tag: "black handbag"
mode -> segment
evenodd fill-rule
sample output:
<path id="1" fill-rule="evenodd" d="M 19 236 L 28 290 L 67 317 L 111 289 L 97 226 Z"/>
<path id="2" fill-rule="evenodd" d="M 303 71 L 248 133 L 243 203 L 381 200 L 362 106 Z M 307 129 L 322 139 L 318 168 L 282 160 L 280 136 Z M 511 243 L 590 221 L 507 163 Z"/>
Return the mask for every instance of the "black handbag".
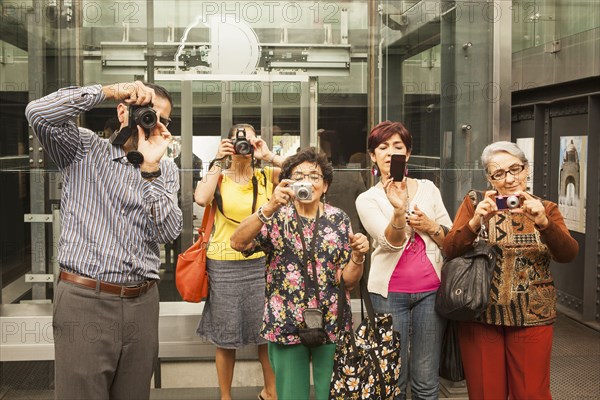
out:
<path id="1" fill-rule="evenodd" d="M 397 384 L 400 373 L 401 364 L 400 353 L 400 333 L 393 330 L 392 314 L 375 314 L 367 289 L 364 278 L 360 281 L 361 289 L 361 296 L 366 306 L 368 318 L 364 318 L 355 331 L 345 329 L 347 318 L 351 318 L 350 308 L 347 304 L 345 287 L 341 279 L 338 300 L 338 332 L 330 390 L 330 400 L 348 400 L 369 399 L 382 400 L 393 399 L 401 393 Z"/>
<path id="2" fill-rule="evenodd" d="M 465 379 L 458 334 L 456 323 L 458 322 L 450 320 L 447 324 L 442 344 L 439 371 L 439 376 L 453 382 L 459 382 Z"/>
<path id="3" fill-rule="evenodd" d="M 448 319 L 462 321 L 467 321 L 476 319 L 484 312 L 487 307 L 490 291 L 492 274 L 496 263 L 496 249 L 488 243 L 486 229 L 482 219 L 481 228 L 472 248 L 461 256 L 451 259 L 446 259 L 443 264 L 441 274 L 441 283 L 436 295 L 435 308 L 440 315 Z M 481 196 L 480 192 L 476 193 Z"/>

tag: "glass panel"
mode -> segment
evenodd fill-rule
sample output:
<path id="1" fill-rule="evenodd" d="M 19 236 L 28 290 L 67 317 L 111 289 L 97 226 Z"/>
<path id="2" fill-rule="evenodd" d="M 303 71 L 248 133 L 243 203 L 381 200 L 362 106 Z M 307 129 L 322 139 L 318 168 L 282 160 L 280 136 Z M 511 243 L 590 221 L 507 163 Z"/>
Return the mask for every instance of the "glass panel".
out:
<path id="1" fill-rule="evenodd" d="M 411 156 L 408 164 L 410 177 L 429 179 L 439 185 L 440 181 L 439 169 L 440 165 L 440 103 L 441 75 L 440 71 L 441 61 L 441 46 L 437 45 L 409 58 L 402 63 L 402 74 L 403 84 L 405 88 L 403 101 L 404 107 L 404 124 L 412 135 L 413 145 Z"/>
<path id="2" fill-rule="evenodd" d="M 572 1 L 564 0 L 536 0 L 529 2 L 513 1 L 513 26 L 512 30 L 513 36 L 513 53 L 528 48 L 543 45 L 549 42 L 600 27 L 600 15 L 597 2 L 581 0 Z"/>
<path id="3" fill-rule="evenodd" d="M 274 152 L 285 157 L 295 154 L 300 147 L 300 123 L 301 101 L 301 84 L 298 82 L 272 82 L 273 100 L 272 108 L 273 116 L 272 142 L 270 145 Z"/>
<path id="4" fill-rule="evenodd" d="M 302 144 L 314 145 L 327 152 L 339 173 L 335 179 L 337 184 L 351 181 L 342 174 L 360 175 L 365 188 L 372 184 L 368 171 L 371 163 L 366 150 L 366 137 L 372 125 L 385 118 L 404 121 L 416 137 L 411 168 L 429 178 L 429 169 L 440 155 L 443 135 L 447 132 L 461 138 L 457 125 L 468 122 L 480 130 L 473 136 L 482 138 L 488 126 L 489 102 L 473 101 L 465 94 L 474 82 L 489 82 L 491 67 L 489 21 L 469 21 L 464 18 L 472 9 L 471 2 L 442 2 L 440 6 L 418 1 L 383 1 L 378 4 L 366 1 L 258 2 L 249 0 L 234 2 L 155 0 L 151 2 L 101 2 L 89 0 L 78 2 L 43 2 L 30 14 L 8 2 L 3 2 L 0 44 L 0 122 L 7 133 L 0 140 L 1 173 L 7 189 L 2 191 L 3 219 L 14 224 L 4 230 L 4 238 L 20 238 L 3 251 L 3 267 L 17 261 L 20 273 L 33 267 L 31 243 L 41 242 L 45 249 L 55 246 L 48 233 L 42 238 L 31 237 L 31 224 L 22 222 L 24 213 L 44 214 L 59 206 L 60 187 L 53 164 L 30 138 L 24 111 L 27 102 L 66 86 L 150 80 L 167 87 L 174 100 L 169 130 L 178 138 L 182 131 L 181 79 L 192 79 L 192 131 L 194 153 L 204 167 L 213 158 L 225 124 L 248 121 L 260 131 L 272 128 L 272 148 L 283 155 L 294 154 Z M 105 101 L 79 117 L 78 124 L 107 139 L 118 128 L 116 103 Z M 598 25 L 589 3 L 534 2 L 541 15 L 578 15 L 583 30 Z M 572 33 L 563 21 L 554 29 L 531 28 L 530 38 L 539 33 L 541 42 L 555 35 Z M 177 245 L 161 253 L 164 271 L 172 271 Z M 461 45 L 475 37 L 474 56 L 466 60 Z M 31 178 L 39 160 L 45 158 L 42 168 L 48 179 Z M 50 272 L 50 250 L 40 263 Z M 459 4 L 463 14 L 452 20 L 454 4 Z M 182 149 L 173 148 L 169 153 L 176 161 Z M 454 96 L 456 87 L 462 90 L 463 97 Z M 180 199 L 189 199 L 190 193 L 180 193 Z M 376 25 L 368 26 L 370 12 Z M 521 47 L 535 45 L 533 38 Z M 41 297 L 51 299 L 51 289 Z M 374 62 L 369 65 L 367 55 L 372 54 Z M 332 189 L 331 202 L 338 201 Z M 351 204 L 355 195 L 344 198 Z M 467 114 L 472 111 L 478 124 Z M 263 89 L 268 81 L 272 91 Z"/>
<path id="5" fill-rule="evenodd" d="M 231 83 L 230 89 L 233 112 L 233 124 L 247 123 L 252 125 L 256 130 L 258 135 L 260 134 L 261 124 L 261 99 L 263 87 L 260 82 L 245 81 L 241 82 L 235 81 Z"/>

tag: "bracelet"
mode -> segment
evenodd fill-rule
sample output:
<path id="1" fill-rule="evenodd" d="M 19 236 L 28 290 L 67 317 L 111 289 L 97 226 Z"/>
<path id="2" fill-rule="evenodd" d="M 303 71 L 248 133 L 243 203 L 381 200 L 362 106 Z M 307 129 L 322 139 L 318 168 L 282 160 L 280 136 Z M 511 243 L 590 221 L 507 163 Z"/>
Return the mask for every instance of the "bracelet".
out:
<path id="1" fill-rule="evenodd" d="M 218 160 L 212 163 L 211 168 L 213 167 L 217 167 L 221 169 L 221 170 L 225 169 L 222 161 Z"/>
<path id="2" fill-rule="evenodd" d="M 356 265 L 360 265 L 364 264 L 366 257 L 366 255 L 364 254 L 362 254 L 362 258 L 360 262 L 358 262 L 353 259 L 352 254 L 351 257 L 351 261 L 355 263 Z"/>
<path id="3" fill-rule="evenodd" d="M 257 211 L 257 216 L 259 219 L 263 224 L 267 224 L 269 220 L 270 220 L 274 217 L 273 216 L 272 214 L 271 217 L 266 217 L 264 214 L 262 208 L 263 208 L 261 205 Z"/>
<path id="4" fill-rule="evenodd" d="M 390 223 L 391 227 L 396 230 L 404 230 L 406 226 L 406 223 L 405 225 L 400 227 L 395 225 L 391 222 Z"/>
<path id="5" fill-rule="evenodd" d="M 440 224 L 437 230 L 433 235 L 434 236 L 439 236 L 442 230 L 442 226 Z"/>

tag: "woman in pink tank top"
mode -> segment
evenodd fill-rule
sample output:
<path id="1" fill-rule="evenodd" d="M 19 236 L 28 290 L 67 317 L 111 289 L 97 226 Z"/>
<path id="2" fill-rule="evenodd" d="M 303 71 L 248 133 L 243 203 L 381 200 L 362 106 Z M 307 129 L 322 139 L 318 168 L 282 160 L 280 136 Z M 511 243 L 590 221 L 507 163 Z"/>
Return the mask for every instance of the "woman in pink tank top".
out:
<path id="1" fill-rule="evenodd" d="M 398 384 L 401 391 L 400 399 L 406 399 L 409 375 L 412 399 L 437 399 L 439 394 L 439 379 L 438 374 L 441 345 L 446 321 L 438 316 L 434 309 L 435 296 L 440 283 L 440 272 L 443 258 L 441 248 L 445 234 L 451 225 L 451 220 L 444 206 L 438 188 L 429 180 L 403 177 L 400 182 L 391 177 L 390 170 L 392 155 L 399 154 L 405 155 L 407 162 L 412 152 L 412 136 L 401 123 L 385 121 L 373 128 L 368 139 L 368 150 L 374 165 L 373 170 L 381 181 L 357 198 L 356 205 L 362 223 L 374 242 L 368 284 L 369 290 L 376 312 L 392 314 L 394 327 L 401 335 L 402 367 Z"/>

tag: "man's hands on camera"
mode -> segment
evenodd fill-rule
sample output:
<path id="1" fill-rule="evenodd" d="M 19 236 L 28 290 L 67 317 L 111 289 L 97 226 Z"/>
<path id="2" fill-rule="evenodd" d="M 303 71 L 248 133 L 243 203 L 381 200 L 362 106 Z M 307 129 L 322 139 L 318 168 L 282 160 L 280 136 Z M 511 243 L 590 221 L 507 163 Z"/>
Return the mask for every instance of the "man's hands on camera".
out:
<path id="1" fill-rule="evenodd" d="M 144 161 L 140 166 L 140 172 L 153 172 L 158 170 L 160 161 L 166 151 L 168 146 L 172 140 L 172 136 L 165 125 L 158 119 L 157 124 L 155 128 L 151 130 L 150 135 L 146 140 L 145 132 L 142 127 L 138 126 L 138 139 L 137 150 L 144 155 Z"/>
<path id="2" fill-rule="evenodd" d="M 101 87 L 106 98 L 120 102 L 123 102 L 128 105 L 144 105 L 155 101 L 156 95 L 154 90 L 146 86 L 140 81 L 133 82 L 118 83 Z"/>
<path id="3" fill-rule="evenodd" d="M 164 155 L 170 142 L 172 141 L 172 136 L 165 125 L 161 122 L 161 113 L 166 114 L 170 113 L 171 107 L 168 100 L 157 96 L 154 89 L 148 87 L 138 80 L 134 82 L 118 83 L 102 87 L 102 91 L 107 99 L 112 99 L 129 106 L 133 105 L 142 106 L 152 103 L 153 110 L 156 112 L 156 125 L 150 129 L 144 129 L 138 123 L 137 128 L 138 131 L 136 147 L 130 140 L 124 144 L 124 149 L 128 151 L 136 150 L 143 155 L 143 161 L 140 165 L 140 172 L 149 173 L 159 173 L 159 166 L 160 160 Z M 128 115 L 129 109 L 123 108 L 119 113 L 120 119 L 124 118 L 127 120 L 130 116 Z"/>

